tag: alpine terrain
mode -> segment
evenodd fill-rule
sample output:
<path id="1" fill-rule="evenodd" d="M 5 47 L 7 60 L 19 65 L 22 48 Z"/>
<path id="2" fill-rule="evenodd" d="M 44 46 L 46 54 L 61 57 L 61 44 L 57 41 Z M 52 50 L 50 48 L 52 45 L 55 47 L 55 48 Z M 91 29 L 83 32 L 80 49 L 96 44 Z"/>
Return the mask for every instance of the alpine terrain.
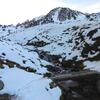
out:
<path id="1" fill-rule="evenodd" d="M 59 7 L 52 10 L 47 14 L 43 16 L 41 16 L 37 18 L 33 18 L 32 20 L 28 20 L 22 23 L 17 24 L 16 26 L 12 25 L 0 25 L 0 82 L 0 92 L 1 98 L 0 100 L 96 100 L 100 100 L 100 97 L 96 99 L 97 96 L 93 99 L 88 98 L 88 96 L 93 95 L 91 94 L 96 95 L 99 93 L 94 93 L 92 87 L 87 86 L 84 90 L 81 90 L 77 92 L 73 91 L 66 93 L 63 89 L 63 87 L 56 86 L 52 86 L 52 84 L 55 85 L 52 81 L 50 77 L 61 74 L 73 72 L 78 72 L 84 70 L 93 70 L 99 72 L 100 72 L 100 13 L 94 13 L 90 14 L 86 13 L 83 13 L 79 11 L 72 10 L 69 8 L 63 8 Z M 70 80 L 67 82 L 66 80 L 66 85 L 69 85 L 68 82 L 71 84 L 77 85 L 77 83 Z M 67 99 L 66 95 L 63 94 L 69 94 Z M 88 92 L 88 87 L 91 88 L 91 92 L 90 89 Z M 82 93 L 80 92 L 83 91 Z M 85 96 L 86 93 L 86 98 Z"/>

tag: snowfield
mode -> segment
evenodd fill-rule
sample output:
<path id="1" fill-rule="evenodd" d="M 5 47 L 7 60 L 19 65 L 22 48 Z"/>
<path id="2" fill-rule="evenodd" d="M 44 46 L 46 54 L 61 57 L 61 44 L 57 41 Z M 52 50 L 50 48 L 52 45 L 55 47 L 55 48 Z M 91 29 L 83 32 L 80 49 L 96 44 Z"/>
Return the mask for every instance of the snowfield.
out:
<path id="1" fill-rule="evenodd" d="M 34 73 L 30 73 L 17 68 L 15 67 L 17 66 L 13 66 L 14 68 L 9 69 L 9 66 L 4 64 L 2 65 L 4 68 L 5 69 L 0 69 L 0 76 L 1 78 L 2 76 L 1 81 L 2 79 L 5 85 L 4 89 L 1 91 L 0 92 L 1 94 L 6 93 L 8 93 L 16 96 L 16 100 L 32 100 L 32 97 L 35 100 L 40 100 L 42 98 L 44 100 L 59 100 L 61 94 L 61 90 L 58 87 L 54 89 L 50 89 L 49 83 L 50 85 L 51 81 L 51 80 L 44 78 L 43 79 L 43 74 L 47 72 L 46 68 L 41 67 L 41 63 L 42 65 L 46 65 L 50 64 L 50 63 L 43 60 L 39 58 L 38 54 L 35 52 L 31 52 L 23 47 L 15 43 L 7 41 L 8 40 L 1 40 L 0 47 L 0 56 L 2 60 L 4 60 L 5 63 L 7 59 L 9 60 L 17 63 L 24 67 L 28 67 L 33 68 L 36 70 L 36 74 Z M 38 75 L 39 72 L 42 75 Z M 25 63 L 22 62 L 25 61 Z"/>
<path id="2" fill-rule="evenodd" d="M 0 76 L 3 78 L 1 78 L 5 84 L 5 88 L 1 91 L 0 92 L 1 93 L 9 93 L 13 95 L 16 95 L 17 99 L 15 100 L 40 100 L 42 98 L 44 100 L 59 100 L 61 93 L 60 89 L 58 87 L 53 89 L 50 89 L 49 84 L 52 81 L 50 80 L 42 77 L 42 76 L 31 73 L 26 72 L 17 68 L 11 68 L 13 69 L 6 68 L 0 71 Z"/>
<path id="3" fill-rule="evenodd" d="M 1 78 L 2 76 L 1 81 L 2 79 L 5 85 L 5 87 L 1 92 L 0 90 L 1 95 L 3 93 L 8 93 L 17 96 L 16 99 L 17 100 L 32 100 L 32 97 L 35 100 L 40 100 L 42 98 L 44 100 L 59 100 L 61 94 L 61 90 L 58 87 L 54 89 L 50 89 L 49 83 L 50 85 L 51 81 L 51 80 L 45 78 L 44 79 L 42 74 L 46 73 L 47 72 L 46 68 L 41 67 L 41 64 L 45 65 L 50 64 L 50 63 L 43 60 L 39 58 L 38 54 L 35 52 L 29 52 L 31 51 L 27 49 L 18 44 L 13 42 L 14 41 L 9 41 L 4 39 L 0 41 L 0 55 L 1 59 L 2 59 L 6 62 L 7 59 L 11 61 L 15 62 L 21 65 L 21 66 L 34 68 L 35 69 L 37 73 L 41 73 L 41 75 L 40 75 L 33 73 L 26 72 L 22 70 L 15 67 L 10 69 L 9 68 L 7 65 L 3 64 L 4 69 L 0 69 L 0 76 Z M 21 37 L 20 35 L 21 39 L 24 39 Z M 25 61 L 25 63 L 22 62 Z M 3 35 L 5 35 L 4 33 Z"/>

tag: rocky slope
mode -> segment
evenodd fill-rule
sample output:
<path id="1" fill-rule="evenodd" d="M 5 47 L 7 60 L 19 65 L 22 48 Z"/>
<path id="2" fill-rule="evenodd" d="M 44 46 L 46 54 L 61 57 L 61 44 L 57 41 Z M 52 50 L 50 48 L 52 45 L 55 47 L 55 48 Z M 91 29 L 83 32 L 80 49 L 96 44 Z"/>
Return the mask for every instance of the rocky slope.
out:
<path id="1" fill-rule="evenodd" d="M 65 71 L 77 71 L 85 69 L 88 69 L 100 71 L 100 17 L 100 13 L 90 14 L 85 14 L 81 12 L 69 9 L 70 8 L 56 8 L 52 10 L 46 15 L 38 18 L 35 18 L 30 21 L 27 21 L 21 24 L 19 24 L 15 26 L 11 25 L 7 26 L 0 26 L 0 74 L 1 80 L 3 80 L 4 81 L 5 87 L 0 93 L 8 93 L 13 94 L 19 96 L 16 98 L 23 100 L 33 100 L 30 98 L 34 97 L 34 100 L 40 100 L 41 97 L 44 100 L 59 100 L 61 93 L 60 89 L 58 88 L 50 89 L 49 83 L 52 81 L 50 80 L 42 77 L 50 75 L 50 73 L 55 74 L 63 73 Z M 28 91 L 30 91 L 29 95 Z M 34 95 L 34 91 L 36 91 L 35 93 Z"/>

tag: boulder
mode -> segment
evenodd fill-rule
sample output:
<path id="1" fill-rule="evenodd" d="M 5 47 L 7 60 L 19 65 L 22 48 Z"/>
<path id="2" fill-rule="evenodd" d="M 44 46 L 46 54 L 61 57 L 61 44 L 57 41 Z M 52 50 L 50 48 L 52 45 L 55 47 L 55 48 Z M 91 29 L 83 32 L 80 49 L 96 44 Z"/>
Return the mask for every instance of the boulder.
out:
<path id="1" fill-rule="evenodd" d="M 2 80 L 0 80 L 0 89 L 1 91 L 4 87 L 4 84 Z"/>

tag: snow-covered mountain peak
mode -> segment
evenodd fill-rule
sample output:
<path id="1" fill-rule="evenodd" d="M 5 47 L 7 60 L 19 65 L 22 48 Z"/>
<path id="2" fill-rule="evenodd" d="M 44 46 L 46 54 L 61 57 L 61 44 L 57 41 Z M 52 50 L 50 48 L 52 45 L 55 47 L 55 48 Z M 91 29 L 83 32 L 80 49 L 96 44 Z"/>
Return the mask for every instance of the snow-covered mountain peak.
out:
<path id="1" fill-rule="evenodd" d="M 72 23 L 76 22 L 74 23 L 78 22 L 83 23 L 87 23 L 89 21 L 100 21 L 100 13 L 92 13 L 94 14 L 83 13 L 79 11 L 70 9 L 70 8 L 57 7 L 57 8 L 52 9 L 50 12 L 43 16 L 38 17 L 36 18 L 31 19 L 33 20 L 28 20 L 22 23 L 23 24 L 19 24 L 16 26 L 24 26 L 26 28 L 35 26 L 40 25 L 51 23 L 59 24 L 63 24 L 64 23 L 65 24 Z"/>
<path id="2" fill-rule="evenodd" d="M 44 24 L 53 23 L 59 24 L 63 23 L 67 23 L 75 21 L 79 21 L 80 19 L 80 21 L 87 18 L 86 16 L 87 15 L 83 13 L 75 10 L 73 10 L 69 8 L 58 7 L 53 9 L 50 11 L 50 12 L 43 16 L 37 18 L 31 19 L 33 20 L 28 20 L 23 23 L 18 25 L 19 26 L 23 26 L 27 28 L 30 27 Z"/>
<path id="3" fill-rule="evenodd" d="M 69 8 L 63 8 L 59 7 L 57 8 L 56 8 L 50 11 L 47 15 L 47 17 L 48 15 L 50 19 L 50 16 L 55 23 L 57 21 L 62 22 L 68 20 L 74 19 L 75 20 L 79 17 L 77 16 L 83 15 L 84 15 L 84 14 L 78 11 L 72 10 Z"/>

